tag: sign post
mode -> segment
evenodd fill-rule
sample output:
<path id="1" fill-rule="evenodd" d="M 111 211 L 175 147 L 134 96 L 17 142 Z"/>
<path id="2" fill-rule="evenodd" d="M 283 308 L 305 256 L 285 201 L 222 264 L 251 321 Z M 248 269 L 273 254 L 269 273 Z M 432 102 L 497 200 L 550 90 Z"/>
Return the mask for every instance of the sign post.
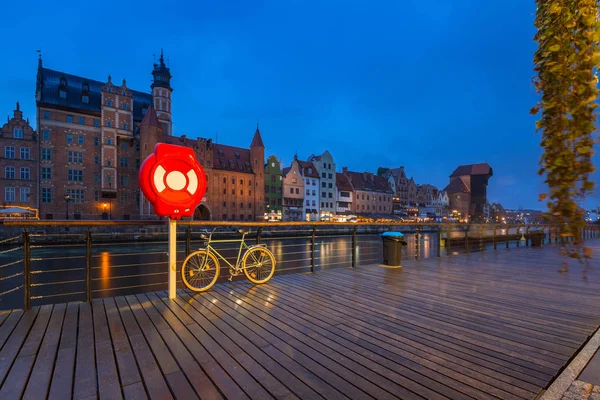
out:
<path id="1" fill-rule="evenodd" d="M 176 295 L 176 282 L 177 262 L 176 257 L 177 221 L 183 217 L 192 217 L 195 209 L 201 201 L 206 191 L 206 176 L 192 149 L 186 147 L 159 143 L 154 147 L 154 153 L 146 158 L 140 168 L 139 177 L 140 186 L 144 195 L 153 206 L 154 212 L 160 217 L 169 217 L 168 226 L 168 293 L 170 299 L 174 299 Z"/>

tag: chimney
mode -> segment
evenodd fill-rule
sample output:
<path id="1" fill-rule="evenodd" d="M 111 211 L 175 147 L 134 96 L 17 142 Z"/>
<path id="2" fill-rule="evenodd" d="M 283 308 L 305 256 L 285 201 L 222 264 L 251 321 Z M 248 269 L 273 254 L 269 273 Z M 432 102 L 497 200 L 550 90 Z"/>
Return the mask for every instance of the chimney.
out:
<path id="1" fill-rule="evenodd" d="M 343 167 L 342 168 L 342 173 L 346 174 L 348 172 L 348 168 L 345 166 Z"/>

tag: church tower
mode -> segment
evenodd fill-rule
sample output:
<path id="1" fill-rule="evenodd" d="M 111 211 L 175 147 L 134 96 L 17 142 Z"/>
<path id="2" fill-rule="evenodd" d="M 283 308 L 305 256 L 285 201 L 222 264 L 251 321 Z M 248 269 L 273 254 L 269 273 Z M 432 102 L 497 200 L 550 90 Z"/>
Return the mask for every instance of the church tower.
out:
<path id="1" fill-rule="evenodd" d="M 264 194 L 264 175 L 265 163 L 264 155 L 265 147 L 259 130 L 258 123 L 257 124 L 256 130 L 252 141 L 250 145 L 250 149 L 251 167 L 254 174 L 255 187 L 254 196 L 254 206 L 255 204 L 254 214 L 259 222 L 262 219 L 264 212 L 264 202 L 263 198 Z"/>
<path id="2" fill-rule="evenodd" d="M 151 86 L 153 99 L 153 107 L 156 112 L 159 122 L 164 134 L 171 136 L 172 134 L 172 111 L 171 106 L 172 101 L 171 97 L 173 89 L 170 84 L 171 75 L 170 70 L 165 64 L 163 52 L 162 48 L 160 58 L 158 64 L 154 63 L 154 68 L 152 72 L 153 78 L 153 82 Z"/>

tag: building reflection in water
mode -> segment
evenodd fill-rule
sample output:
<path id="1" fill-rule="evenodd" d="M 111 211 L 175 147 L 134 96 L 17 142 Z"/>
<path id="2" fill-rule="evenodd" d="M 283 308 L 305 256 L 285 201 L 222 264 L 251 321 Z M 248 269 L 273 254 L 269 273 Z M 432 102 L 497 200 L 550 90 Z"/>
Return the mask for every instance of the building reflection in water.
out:
<path id="1" fill-rule="evenodd" d="M 110 285 L 110 253 L 105 251 L 106 252 L 101 252 L 100 257 L 100 285 L 102 290 L 108 289 Z"/>

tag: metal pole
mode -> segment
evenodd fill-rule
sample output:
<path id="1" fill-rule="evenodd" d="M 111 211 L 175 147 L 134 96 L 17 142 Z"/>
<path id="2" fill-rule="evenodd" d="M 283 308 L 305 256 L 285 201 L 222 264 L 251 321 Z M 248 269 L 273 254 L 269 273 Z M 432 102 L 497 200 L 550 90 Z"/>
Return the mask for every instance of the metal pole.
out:
<path id="1" fill-rule="evenodd" d="M 465 231 L 465 248 L 466 254 L 469 254 L 469 238 L 468 234 L 470 227 L 470 225 L 467 225 L 467 229 Z"/>
<path id="2" fill-rule="evenodd" d="M 357 239 L 357 232 L 358 226 L 354 226 L 352 238 L 352 267 L 355 268 L 356 266 L 356 259 Z"/>
<path id="3" fill-rule="evenodd" d="M 525 241 L 526 247 L 529 247 L 529 234 L 530 226 L 527 226 L 526 229 L 525 237 Z"/>
<path id="4" fill-rule="evenodd" d="M 415 259 L 419 260 L 420 250 L 420 225 L 417 225 L 416 229 L 415 238 Z"/>
<path id="5" fill-rule="evenodd" d="M 86 301 L 91 304 L 92 298 L 92 279 L 91 275 L 92 263 L 92 236 L 89 227 L 86 233 Z"/>
<path id="6" fill-rule="evenodd" d="M 168 291 L 169 299 L 176 299 L 176 273 L 177 269 L 176 258 L 176 237 L 177 221 L 173 219 L 169 219 L 168 226 L 169 226 L 168 233 L 168 263 L 169 267 L 168 282 Z"/>
<path id="7" fill-rule="evenodd" d="M 259 227 L 257 232 L 256 243 L 259 244 L 261 243 L 261 238 L 263 227 Z"/>
<path id="8" fill-rule="evenodd" d="M 190 254 L 191 252 L 191 241 L 192 231 L 191 227 L 188 226 L 187 230 L 186 231 L 186 256 Z"/>
<path id="9" fill-rule="evenodd" d="M 23 233 L 24 263 L 24 309 L 28 311 L 31 307 L 31 280 L 30 282 L 31 277 L 30 270 L 31 270 L 30 237 L 26 228 Z"/>
<path id="10" fill-rule="evenodd" d="M 493 231 L 493 248 L 495 252 L 497 249 L 496 236 L 497 232 L 497 228 L 494 224 Z"/>
<path id="11" fill-rule="evenodd" d="M 437 237 L 437 258 L 440 258 L 441 256 L 441 250 L 442 232 L 442 226 L 440 225 L 438 230 Z"/>
<path id="12" fill-rule="evenodd" d="M 315 273 L 315 250 L 316 244 L 315 246 L 316 232 L 316 226 L 313 226 L 313 228 L 311 238 L 311 272 Z"/>
<path id="13" fill-rule="evenodd" d="M 484 227 L 482 226 L 484 225 L 480 225 L 480 228 L 479 233 L 480 231 L 479 240 L 479 246 L 480 252 L 484 252 L 483 232 Z"/>

